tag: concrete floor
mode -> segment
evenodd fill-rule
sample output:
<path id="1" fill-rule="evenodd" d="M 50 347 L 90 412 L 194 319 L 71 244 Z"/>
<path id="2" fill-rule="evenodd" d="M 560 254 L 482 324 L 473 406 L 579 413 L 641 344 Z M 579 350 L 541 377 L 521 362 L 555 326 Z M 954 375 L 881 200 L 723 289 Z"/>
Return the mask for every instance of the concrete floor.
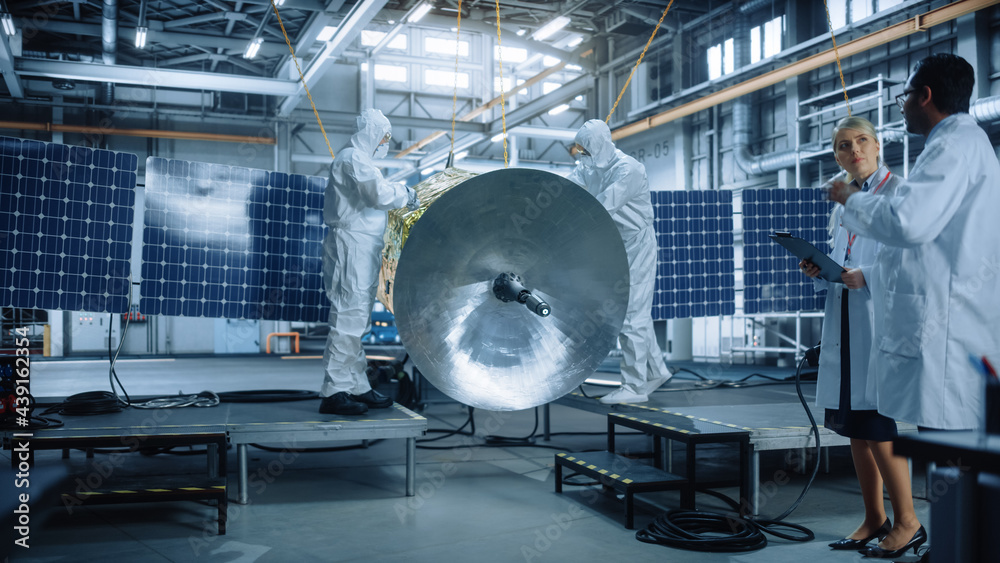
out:
<path id="1" fill-rule="evenodd" d="M 417 449 L 416 497 L 404 497 L 404 441 L 387 440 L 354 450 L 319 453 L 250 450 L 250 503 L 235 503 L 235 450 L 229 451 L 230 503 L 228 534 L 215 535 L 215 508 L 206 503 L 184 502 L 111 505 L 46 511 L 44 524 L 33 521 L 29 551 L 18 547 L 12 554 L 13 561 L 44 562 L 331 562 L 363 560 L 421 562 L 456 561 L 498 562 L 591 561 L 760 562 L 861 561 L 859 553 L 831 551 L 826 544 L 850 533 L 862 520 L 861 500 L 847 448 L 830 448 L 829 474 L 821 471 L 804 501 L 786 520 L 811 528 L 817 539 L 803 544 L 770 537 L 766 548 L 752 553 L 722 554 L 685 551 L 637 542 L 634 531 L 624 529 L 622 502 L 591 487 L 564 487 L 564 494 L 554 493 L 553 453 L 605 449 L 605 416 L 553 404 L 551 442 L 537 438 L 532 446 L 485 447 L 483 435 L 523 437 L 533 432 L 535 411 L 475 412 L 477 438 L 458 436 L 423 444 L 452 449 Z M 317 389 L 321 380 L 320 360 L 248 357 L 120 361 L 115 371 L 132 395 L 248 389 Z M 107 362 L 54 361 L 32 363 L 32 393 L 37 397 L 108 389 Z M 754 388 L 656 393 L 654 400 L 658 406 L 728 404 L 796 399 L 792 384 Z M 764 515 L 779 514 L 798 497 L 807 478 L 796 473 L 786 452 L 764 452 L 760 475 L 790 474 L 788 483 L 765 488 Z M 153 475 L 203 472 L 204 460 L 199 456 L 129 454 L 122 472 Z M 423 412 L 431 429 L 455 429 L 468 420 L 468 409 L 434 394 Z M 657 515 L 680 505 L 678 492 L 639 495 L 635 528 L 646 527 Z M 65 467 L 78 474 L 92 471 L 106 453 L 89 460 L 80 451 L 63 461 L 56 452 L 36 452 L 36 466 Z M 736 464 L 735 452 L 720 446 L 699 455 L 699 472 L 726 477 Z M 647 437 L 619 436 L 618 447 L 639 456 L 652 449 Z M 737 378 L 759 369 L 754 366 L 705 367 L 719 378 Z M 725 503 L 709 495 L 698 494 L 698 508 L 725 512 Z M 929 502 L 916 499 L 917 512 L 929 530 Z M 918 466 L 914 490 L 921 496 L 924 478 Z M 603 394 L 601 387 L 585 386 L 589 394 Z M 768 373 L 784 377 L 789 372 L 772 368 Z M 813 385 L 804 386 L 811 401 Z M 724 489 L 725 494 L 736 496 L 736 489 Z"/>

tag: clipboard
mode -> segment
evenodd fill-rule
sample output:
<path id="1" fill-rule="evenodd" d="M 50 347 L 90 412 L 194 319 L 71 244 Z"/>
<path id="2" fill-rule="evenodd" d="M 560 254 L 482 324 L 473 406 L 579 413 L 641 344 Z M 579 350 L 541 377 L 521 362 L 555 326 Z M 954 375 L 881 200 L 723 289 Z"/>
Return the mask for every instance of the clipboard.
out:
<path id="1" fill-rule="evenodd" d="M 780 231 L 768 236 L 797 257 L 811 262 L 820 268 L 819 279 L 842 284 L 841 273 L 846 270 L 840 265 L 805 239 L 793 236 L 789 233 Z"/>

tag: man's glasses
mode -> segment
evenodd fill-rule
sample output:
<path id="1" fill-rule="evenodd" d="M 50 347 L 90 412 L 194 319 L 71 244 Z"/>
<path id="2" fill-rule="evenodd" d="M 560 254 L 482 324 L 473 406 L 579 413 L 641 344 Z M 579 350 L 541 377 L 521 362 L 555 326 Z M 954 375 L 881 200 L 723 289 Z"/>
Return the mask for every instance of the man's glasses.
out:
<path id="1" fill-rule="evenodd" d="M 918 89 L 912 89 L 906 90 L 895 97 L 896 104 L 902 112 L 903 111 L 903 107 L 906 99 L 908 95 L 916 91 Z"/>

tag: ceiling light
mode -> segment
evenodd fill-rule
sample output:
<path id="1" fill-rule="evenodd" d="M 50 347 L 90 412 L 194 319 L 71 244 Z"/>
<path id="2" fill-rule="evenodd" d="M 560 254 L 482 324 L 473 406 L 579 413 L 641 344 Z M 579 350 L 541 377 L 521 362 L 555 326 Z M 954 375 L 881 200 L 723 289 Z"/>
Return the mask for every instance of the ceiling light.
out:
<path id="1" fill-rule="evenodd" d="M 470 153 L 466 150 L 462 151 L 458 152 L 460 153 L 455 154 L 454 159 L 456 161 L 466 158 L 469 154 Z"/>
<path id="2" fill-rule="evenodd" d="M 256 37 L 250 41 L 247 46 L 243 55 L 243 58 L 247 59 L 251 59 L 255 58 L 258 53 L 263 42 L 263 37 Z"/>
<path id="3" fill-rule="evenodd" d="M 273 0 L 276 7 L 282 7 L 285 2 L 285 0 Z"/>
<path id="4" fill-rule="evenodd" d="M 427 176 L 432 175 L 434 172 L 434 168 L 428 168 L 423 170 L 422 170 L 421 174 Z"/>
<path id="5" fill-rule="evenodd" d="M 557 115 L 569 109 L 569 104 L 562 104 L 548 111 L 548 115 Z"/>
<path id="6" fill-rule="evenodd" d="M 565 27 L 571 22 L 571 18 L 564 16 L 558 16 L 541 27 L 533 35 L 533 39 L 540 41 L 544 40 Z"/>
<path id="7" fill-rule="evenodd" d="M 432 4 L 425 2 L 416 7 L 409 15 L 407 18 L 407 23 L 412 24 L 418 22 L 422 18 L 432 9 Z"/>
<path id="8" fill-rule="evenodd" d="M 582 43 L 584 38 L 581 36 L 577 35 L 566 45 L 569 47 L 575 47 L 580 44 Z"/>
<path id="9" fill-rule="evenodd" d="M 139 49 L 144 49 L 146 42 L 147 38 L 148 28 L 143 26 L 136 27 L 135 42 L 135 47 Z"/>
<path id="10" fill-rule="evenodd" d="M 16 35 L 16 30 L 12 16 L 10 13 L 5 12 L 0 15 L 0 21 L 1 19 L 4 31 L 7 35 L 12 36 Z"/>
<path id="11" fill-rule="evenodd" d="M 517 30 L 516 35 L 519 36 L 524 36 L 526 32 L 527 31 L 523 28 L 521 28 Z"/>
<path id="12" fill-rule="evenodd" d="M 502 140 L 504 136 L 502 132 L 495 135 L 491 138 L 491 142 L 494 143 L 498 142 Z"/>
<path id="13" fill-rule="evenodd" d="M 325 42 L 329 41 L 337 30 L 337 26 L 325 26 L 317 36 L 316 40 L 321 42 Z"/>

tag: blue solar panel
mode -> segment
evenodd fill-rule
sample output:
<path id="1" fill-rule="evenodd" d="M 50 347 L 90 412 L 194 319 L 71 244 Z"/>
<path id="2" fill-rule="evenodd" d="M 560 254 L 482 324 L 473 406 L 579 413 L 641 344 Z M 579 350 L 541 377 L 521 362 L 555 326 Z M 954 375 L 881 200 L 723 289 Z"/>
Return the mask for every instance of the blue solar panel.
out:
<path id="1" fill-rule="evenodd" d="M 322 243 L 326 230 L 322 217 L 326 178 L 290 174 L 240 167 L 151 157 L 147 159 L 144 235 L 140 311 L 147 315 L 214 317 L 314 322 L 327 320 L 330 306 L 322 288 Z"/>
<path id="2" fill-rule="evenodd" d="M 665 319 L 731 315 L 735 313 L 735 280 L 732 191 L 656 191 L 652 193 L 658 248 L 657 280 L 653 306 L 653 319 Z"/>
<path id="3" fill-rule="evenodd" d="M 43 309 L 119 313 L 128 312 L 129 279 L 137 163 L 137 156 L 133 154 L 0 136 L 0 306 Z"/>
<path id="4" fill-rule="evenodd" d="M 744 310 L 748 314 L 823 310 L 825 295 L 816 295 L 813 282 L 798 271 L 798 259 L 767 237 L 775 231 L 786 231 L 811 242 L 824 252 L 829 252 L 827 225 L 834 204 L 825 200 L 822 190 L 815 188 L 792 188 L 788 189 L 749 189 L 743 191 L 744 265 Z"/>

